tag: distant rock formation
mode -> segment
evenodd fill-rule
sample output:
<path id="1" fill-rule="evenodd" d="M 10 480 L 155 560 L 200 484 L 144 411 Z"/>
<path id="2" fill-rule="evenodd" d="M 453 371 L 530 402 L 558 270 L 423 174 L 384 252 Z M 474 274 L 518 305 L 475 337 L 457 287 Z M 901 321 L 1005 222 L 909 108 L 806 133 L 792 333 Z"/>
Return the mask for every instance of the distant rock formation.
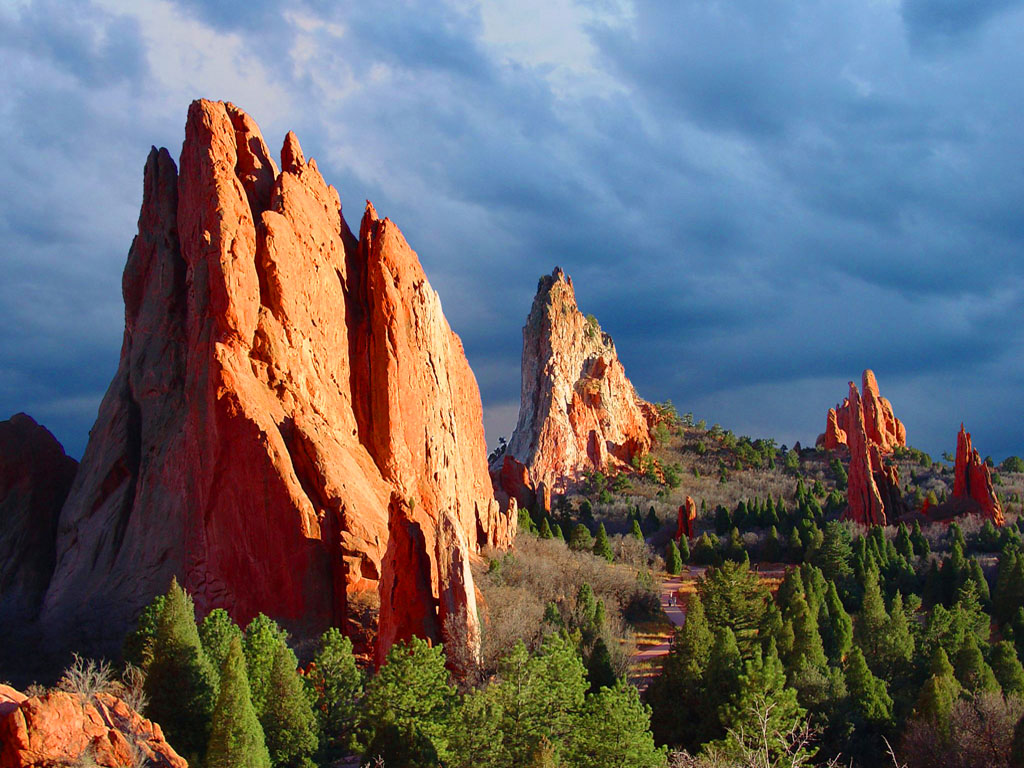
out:
<path id="1" fill-rule="evenodd" d="M 488 476 L 480 394 L 459 339 L 451 330 L 415 254 L 395 225 L 367 204 L 357 240 L 341 213 L 338 192 L 324 181 L 314 160 L 306 160 L 294 134 L 286 135 L 277 168 L 254 120 L 232 104 L 198 100 L 189 109 L 179 171 L 167 151 L 153 149 L 146 164 L 142 210 L 124 274 L 125 330 L 120 365 L 103 401 L 77 476 L 61 515 L 56 544 L 56 566 L 41 616 L 50 638 L 68 636 L 90 650 L 117 654 L 124 632 L 144 605 L 176 576 L 193 595 L 200 614 L 221 606 L 242 624 L 263 611 L 300 635 L 346 624 L 350 594 L 380 589 L 382 648 L 406 630 L 437 641 L 444 638 L 439 602 L 466 592 L 464 559 L 484 546 L 508 547 L 514 537 L 516 518 L 500 511 Z M 462 549 L 455 558 L 437 544 L 455 538 Z M 411 599 L 417 602 L 416 622 L 405 613 Z"/>
<path id="2" fill-rule="evenodd" d="M 107 768 L 144 764 L 153 768 L 188 768 L 187 764 L 166 741 L 159 725 L 144 718 L 119 698 L 102 692 L 87 698 L 79 694 L 55 691 L 29 697 L 8 686 L 0 685 L 0 768 L 40 768 L 47 766 L 94 765 Z"/>
<path id="3" fill-rule="evenodd" d="M 677 527 L 674 539 L 679 542 L 684 536 L 689 539 L 693 538 L 695 534 L 695 522 L 697 514 L 697 510 L 695 502 L 688 494 L 685 500 L 685 504 L 680 506 L 678 509 Z"/>
<path id="4" fill-rule="evenodd" d="M 572 280 L 557 266 L 550 276 L 542 276 L 523 333 L 521 402 L 517 425 L 503 455 L 496 457 L 490 467 L 498 493 L 515 499 L 521 508 L 536 504 L 538 491 L 562 492 L 579 480 L 585 470 L 617 471 L 629 468 L 634 457 L 646 454 L 651 447 L 651 427 L 657 418 L 654 408 L 639 397 L 626 375 L 610 336 L 602 332 L 593 316 L 586 317 L 578 310 Z"/>
<path id="5" fill-rule="evenodd" d="M 61 445 L 49 431 L 25 414 L 19 413 L 0 423 L 0 645 L 4 645 L 4 636 L 18 624 L 34 619 L 53 572 L 59 513 L 71 487 L 78 463 L 66 455 Z"/>
<path id="6" fill-rule="evenodd" d="M 1001 504 L 994 490 L 989 467 L 982 460 L 977 450 L 973 448 L 970 433 L 966 432 L 962 423 L 957 439 L 953 495 L 952 502 L 962 502 L 969 500 L 975 508 L 971 511 L 981 514 L 984 518 L 992 520 L 995 525 L 1000 526 L 1005 522 Z"/>
<path id="7" fill-rule="evenodd" d="M 903 424 L 895 417 L 891 403 L 879 394 L 877 381 L 872 370 L 866 368 L 862 375 L 862 408 L 865 431 L 869 443 L 877 446 L 883 454 L 890 453 L 897 447 L 906 447 L 906 432 Z M 817 446 L 826 450 L 835 450 L 842 446 L 848 445 L 852 420 L 850 399 L 846 398 L 843 403 L 828 411 L 825 432 L 816 439 Z"/>
<path id="8" fill-rule="evenodd" d="M 850 457 L 847 493 L 848 507 L 843 517 L 865 525 L 884 525 L 902 515 L 905 511 L 899 487 L 898 468 L 885 464 L 881 445 L 871 441 L 865 422 L 866 409 L 854 382 L 849 382 L 849 395 L 844 404 L 846 416 L 846 429 Z M 866 371 L 864 377 L 866 382 L 871 371 Z M 872 375 L 870 381 L 875 381 Z"/>

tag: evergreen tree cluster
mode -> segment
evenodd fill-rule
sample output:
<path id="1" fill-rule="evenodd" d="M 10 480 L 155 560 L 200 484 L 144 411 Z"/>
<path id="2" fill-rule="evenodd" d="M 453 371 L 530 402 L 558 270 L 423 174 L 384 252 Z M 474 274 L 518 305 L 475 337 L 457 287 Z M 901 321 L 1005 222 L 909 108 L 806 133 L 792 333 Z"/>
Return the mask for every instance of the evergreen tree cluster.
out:
<path id="1" fill-rule="evenodd" d="M 286 632 L 267 616 L 259 615 L 242 631 L 223 610 L 214 610 L 197 625 L 191 597 L 174 581 L 167 594 L 159 597 L 141 614 L 138 628 L 125 641 L 126 658 L 146 672 L 147 715 L 161 724 L 170 744 L 191 763 L 206 768 L 314 768 L 354 754 L 369 764 L 380 758 L 386 766 L 506 767 L 541 764 L 586 768 L 614 765 L 664 768 L 666 749 L 656 747 L 650 728 L 650 708 L 641 702 L 636 688 L 616 677 L 602 632 L 606 620 L 604 604 L 585 583 L 565 615 L 553 604 L 547 620 L 558 625 L 534 654 L 520 641 L 502 661 L 497 676 L 479 687 L 459 692 L 449 674 L 443 649 L 416 638 L 392 647 L 383 666 L 374 674 L 363 673 L 357 664 L 351 641 L 334 628 L 321 636 L 315 656 L 302 673 Z"/>

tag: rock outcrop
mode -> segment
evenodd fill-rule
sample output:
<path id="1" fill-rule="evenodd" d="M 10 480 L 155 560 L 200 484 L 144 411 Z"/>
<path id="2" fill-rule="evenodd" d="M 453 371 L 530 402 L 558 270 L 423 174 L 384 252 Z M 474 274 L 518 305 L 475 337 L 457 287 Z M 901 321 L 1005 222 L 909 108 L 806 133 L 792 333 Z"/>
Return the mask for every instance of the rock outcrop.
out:
<path id="1" fill-rule="evenodd" d="M 848 506 L 843 518 L 865 525 L 885 525 L 905 512 L 899 487 L 898 472 L 896 466 L 886 464 L 881 446 L 871 440 L 865 421 L 866 409 L 855 384 L 849 382 L 849 397 L 845 400 L 846 416 L 846 428 L 850 457 L 847 492 Z M 865 373 L 866 381 L 870 372 Z"/>
<path id="2" fill-rule="evenodd" d="M 992 521 L 995 525 L 1000 526 L 1005 522 L 1000 500 L 994 490 L 990 470 L 972 445 L 971 436 L 961 424 L 957 439 L 953 495 L 952 501 L 962 504 L 968 500 L 975 509 L 966 511 L 973 511 Z"/>
<path id="3" fill-rule="evenodd" d="M 41 768 L 59 765 L 95 765 L 107 768 L 144 764 L 156 768 L 188 768 L 186 761 L 178 755 L 165 740 L 160 726 L 142 717 L 119 698 L 101 692 L 89 698 L 79 694 L 55 691 L 32 697 L 28 697 L 9 687 L 0 685 L 0 768 Z"/>
<path id="4" fill-rule="evenodd" d="M 300 635 L 345 623 L 350 594 L 381 588 L 381 642 L 410 631 L 439 641 L 438 596 L 449 590 L 450 563 L 439 564 L 435 541 L 443 518 L 459 531 L 468 556 L 486 545 L 507 546 L 514 536 L 516 518 L 500 511 L 489 480 L 479 391 L 459 339 L 451 330 L 415 254 L 393 222 L 380 218 L 368 202 L 357 239 L 342 216 L 338 192 L 324 181 L 314 160 L 306 160 L 294 134 L 286 135 L 277 167 L 253 119 L 232 104 L 199 100 L 190 106 L 179 170 L 166 150 L 153 150 L 147 159 L 142 210 L 124 274 L 125 330 L 119 367 L 102 404 L 70 496 L 61 512 L 55 570 L 43 608 L 43 622 L 51 638 L 72 627 L 83 647 L 115 653 L 125 631 L 146 601 L 166 589 L 173 574 L 193 594 L 199 613 L 222 606 L 240 623 L 263 611 Z M 427 599 L 415 622 L 403 613 L 410 595 Z M 396 574 L 415 583 L 415 590 L 384 588 Z M 406 622 L 398 632 L 388 621 Z"/>
<path id="5" fill-rule="evenodd" d="M 564 492 L 588 470 L 615 471 L 629 469 L 633 458 L 647 453 L 651 445 L 651 428 L 657 417 L 654 408 L 639 397 L 626 375 L 610 336 L 602 332 L 593 316 L 585 317 L 577 307 L 572 281 L 557 266 L 551 275 L 542 277 L 523 331 L 521 402 L 517 425 L 504 453 L 491 462 L 492 477 L 499 493 L 515 499 L 520 507 L 529 507 L 536 503 L 538 489 L 546 488 L 548 492 Z"/>
<path id="6" fill-rule="evenodd" d="M 678 510 L 677 528 L 674 539 L 679 542 L 684 536 L 689 539 L 693 538 L 695 534 L 695 522 L 697 514 L 697 510 L 695 502 L 688 494 L 685 500 L 685 504 L 680 506 Z"/>
<path id="7" fill-rule="evenodd" d="M 903 424 L 895 417 L 891 403 L 879 393 L 877 381 L 872 370 L 866 369 L 862 375 L 862 388 L 861 407 L 866 436 L 870 444 L 877 446 L 883 454 L 890 453 L 897 447 L 906 447 L 906 433 Z M 846 398 L 843 403 L 828 411 L 825 433 L 818 436 L 816 443 L 819 448 L 834 450 L 849 444 L 849 435 L 853 422 L 850 399 Z"/>
<path id="8" fill-rule="evenodd" d="M 14 625 L 34 619 L 54 568 L 57 525 L 60 511 L 71 487 L 78 463 L 66 455 L 61 445 L 51 433 L 25 414 L 19 413 L 0 423 L 0 645 L 4 644 L 4 637 Z"/>

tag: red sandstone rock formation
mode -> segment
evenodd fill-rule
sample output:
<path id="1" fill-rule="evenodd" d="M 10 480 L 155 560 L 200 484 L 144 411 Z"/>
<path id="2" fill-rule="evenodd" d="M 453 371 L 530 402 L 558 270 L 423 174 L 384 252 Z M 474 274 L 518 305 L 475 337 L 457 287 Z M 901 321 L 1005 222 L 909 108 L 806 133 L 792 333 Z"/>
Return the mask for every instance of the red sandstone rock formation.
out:
<path id="1" fill-rule="evenodd" d="M 677 530 L 675 536 L 675 541 L 680 541 L 683 536 L 692 539 L 695 534 L 695 522 L 697 514 L 697 509 L 694 500 L 688 495 L 685 500 L 685 504 L 680 506 L 678 510 Z"/>
<path id="2" fill-rule="evenodd" d="M 862 405 L 862 400 L 855 383 L 849 382 L 850 391 L 846 407 L 847 418 L 846 429 L 850 454 L 847 495 L 849 505 L 843 517 L 865 525 L 885 525 L 887 521 L 896 519 L 904 511 L 899 486 L 897 467 L 885 465 L 881 446 L 870 441 L 865 422 L 865 409 Z"/>
<path id="3" fill-rule="evenodd" d="M 452 590 L 450 563 L 439 564 L 435 535 L 444 517 L 460 532 L 467 556 L 485 545 L 509 546 L 516 518 L 500 512 L 488 476 L 479 391 L 458 337 L 451 331 L 416 256 L 395 224 L 367 205 L 357 241 L 343 217 L 337 192 L 304 157 L 294 133 L 285 137 L 279 171 L 254 121 L 236 106 L 200 100 L 190 106 L 179 172 L 166 150 L 153 150 L 147 160 L 142 211 L 123 279 L 126 321 L 120 365 L 101 406 L 78 476 L 61 515 L 56 567 L 42 614 L 51 636 L 73 626 L 78 639 L 98 650 L 114 651 L 140 608 L 176 576 L 193 595 L 200 613 L 222 606 L 240 623 L 263 611 L 300 634 L 345 624 L 349 594 L 381 587 L 382 646 L 407 631 L 441 640 L 436 598 Z M 386 589 L 397 573 L 412 583 L 406 589 Z M 388 531 L 420 532 L 414 546 Z M 413 603 L 426 609 L 413 621 L 404 613 Z"/>
<path id="4" fill-rule="evenodd" d="M 40 768 L 58 765 L 83 765 L 90 757 L 95 765 L 110 768 L 144 763 L 155 768 L 188 768 L 186 761 L 178 755 L 165 740 L 159 725 L 145 719 L 118 698 L 102 692 L 88 699 L 78 694 L 54 692 L 28 697 L 9 687 L 0 685 L 0 768 Z"/>
<path id="5" fill-rule="evenodd" d="M 904 426 L 894 415 L 891 403 L 879 394 L 877 382 L 873 371 L 866 369 L 862 375 L 862 414 L 865 427 L 865 433 L 870 443 L 878 446 L 883 454 L 889 453 L 898 446 L 906 446 L 906 435 Z M 828 412 L 825 432 L 816 439 L 817 447 L 833 451 L 843 445 L 848 445 L 848 434 L 852 427 L 851 402 L 848 398 Z"/>
<path id="6" fill-rule="evenodd" d="M 645 454 L 650 449 L 653 408 L 640 399 L 625 373 L 610 336 L 602 332 L 593 318 L 588 319 L 578 309 L 571 280 L 557 267 L 550 276 L 542 276 L 523 334 L 521 405 L 517 424 L 504 455 L 491 464 L 492 475 L 498 491 L 518 500 L 519 506 L 531 506 L 542 483 L 550 492 L 563 492 L 587 470 L 629 470 L 632 457 Z"/>
<path id="7" fill-rule="evenodd" d="M 75 476 L 77 462 L 65 454 L 63 448 L 50 432 L 22 412 L 0 423 L 0 637 L 17 623 L 33 619 L 48 585 L 54 566 L 56 533 L 59 514 Z"/>
<path id="8" fill-rule="evenodd" d="M 1005 522 L 1000 502 L 994 490 L 989 467 L 983 462 L 977 450 L 973 448 L 970 435 L 962 424 L 957 439 L 953 499 L 970 499 L 976 506 L 979 513 L 985 518 L 992 520 L 995 525 L 1000 526 Z"/>

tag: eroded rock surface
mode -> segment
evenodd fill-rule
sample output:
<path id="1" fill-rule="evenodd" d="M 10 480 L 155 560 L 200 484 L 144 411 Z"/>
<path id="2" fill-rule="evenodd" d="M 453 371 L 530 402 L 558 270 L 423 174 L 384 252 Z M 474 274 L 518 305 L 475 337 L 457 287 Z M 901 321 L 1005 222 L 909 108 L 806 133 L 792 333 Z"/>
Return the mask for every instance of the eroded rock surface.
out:
<path id="1" fill-rule="evenodd" d="M 975 506 L 974 511 L 1000 527 L 1005 522 L 1000 500 L 994 490 L 989 467 L 981 458 L 977 450 L 973 448 L 971 437 L 962 424 L 957 439 L 953 495 L 953 500 L 962 502 L 969 499 Z"/>
<path id="2" fill-rule="evenodd" d="M 689 539 L 693 538 L 695 534 L 695 524 L 697 513 L 697 509 L 695 501 L 687 494 L 684 505 L 679 506 L 678 512 L 677 527 L 675 535 L 675 540 L 680 541 L 684 536 Z"/>
<path id="3" fill-rule="evenodd" d="M 891 403 L 880 395 L 876 378 L 872 370 L 866 368 L 862 375 L 861 409 L 865 432 L 869 443 L 877 446 L 883 454 L 891 453 L 895 447 L 906 447 L 906 433 L 904 425 L 895 417 Z M 828 411 L 825 432 L 817 438 L 817 446 L 829 450 L 835 450 L 848 444 L 853 421 L 850 398 L 845 398 L 843 403 Z"/>
<path id="4" fill-rule="evenodd" d="M 647 453 L 651 445 L 651 427 L 656 415 L 653 408 L 638 396 L 619 360 L 611 336 L 602 332 L 595 318 L 583 316 L 577 305 L 572 281 L 558 268 L 542 278 L 523 332 L 521 404 L 517 424 L 504 454 L 496 459 L 490 468 L 498 491 L 516 500 L 520 508 L 536 504 L 538 488 L 561 493 L 581 478 L 586 470 L 615 471 L 629 469 L 633 458 Z"/>
<path id="5" fill-rule="evenodd" d="M 119 698 L 103 693 L 88 698 L 79 694 L 55 691 L 38 696 L 28 697 L 9 687 L 0 685 L 0 768 L 47 768 L 60 765 L 95 765 L 107 768 L 144 764 L 156 768 L 188 768 L 187 763 L 167 744 L 159 725 L 142 717 Z"/>
<path id="6" fill-rule="evenodd" d="M 0 645 L 7 632 L 16 624 L 32 620 L 37 612 L 54 568 L 58 518 L 75 476 L 77 462 L 66 455 L 61 445 L 49 431 L 25 414 L 19 413 L 0 423 Z"/>
<path id="7" fill-rule="evenodd" d="M 146 165 L 142 211 L 124 275 L 125 331 L 119 368 L 105 396 L 78 474 L 59 521 L 56 568 L 42 614 L 52 638 L 71 626 L 83 646 L 113 652 L 141 607 L 176 576 L 193 595 L 200 613 L 222 606 L 242 624 L 263 611 L 299 634 L 345 623 L 349 595 L 381 586 L 386 552 L 392 567 L 430 586 L 432 621 L 425 616 L 411 631 L 440 640 L 435 600 L 448 588 L 434 545 L 439 522 L 447 515 L 470 554 L 487 545 L 508 546 L 515 532 L 515 517 L 500 512 L 488 476 L 479 391 L 459 339 L 451 329 L 414 253 L 395 224 L 366 205 L 358 240 L 342 216 L 338 193 L 304 155 L 294 134 L 286 135 L 278 168 L 253 119 L 231 104 L 199 100 L 190 106 L 179 170 L 166 150 L 152 150 Z M 397 498 L 424 537 L 420 550 L 390 540 Z M 382 588 L 381 620 L 402 613 Z M 380 638 L 402 635 L 384 625 Z"/>
<path id="8" fill-rule="evenodd" d="M 865 421 L 866 411 L 856 385 L 849 382 L 849 395 L 845 402 L 846 414 L 845 430 L 847 434 L 850 457 L 847 492 L 848 506 L 843 517 L 865 525 L 883 525 L 895 520 L 904 513 L 897 468 L 886 463 L 881 446 L 871 440 Z"/>

